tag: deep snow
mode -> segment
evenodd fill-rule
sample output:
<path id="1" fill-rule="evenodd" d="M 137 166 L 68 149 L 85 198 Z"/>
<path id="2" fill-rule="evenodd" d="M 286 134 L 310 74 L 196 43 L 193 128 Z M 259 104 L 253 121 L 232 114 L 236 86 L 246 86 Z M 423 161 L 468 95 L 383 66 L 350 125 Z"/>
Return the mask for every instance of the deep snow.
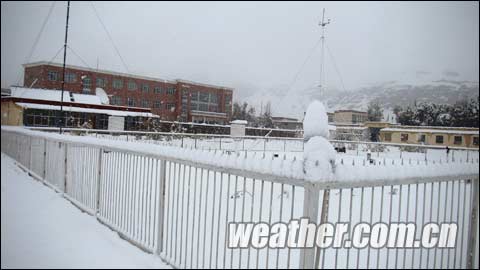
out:
<path id="1" fill-rule="evenodd" d="M 149 268 L 168 268 L 159 257 L 144 252 L 120 238 L 117 234 L 101 224 L 94 218 L 82 212 L 66 200 L 59 194 L 29 176 L 17 166 L 11 158 L 2 153 L 1 158 L 1 268 L 8 268 Z"/>

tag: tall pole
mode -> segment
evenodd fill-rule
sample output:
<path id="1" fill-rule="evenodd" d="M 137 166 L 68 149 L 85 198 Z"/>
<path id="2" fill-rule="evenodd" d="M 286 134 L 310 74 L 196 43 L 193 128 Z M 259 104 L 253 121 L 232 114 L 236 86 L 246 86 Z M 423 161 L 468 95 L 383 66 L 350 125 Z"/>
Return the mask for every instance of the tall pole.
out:
<path id="1" fill-rule="evenodd" d="M 330 23 L 330 19 L 327 20 L 327 22 L 325 22 L 325 8 L 323 9 L 322 20 L 319 24 L 322 28 L 321 45 L 321 56 L 320 75 L 320 94 L 323 94 L 324 80 L 325 80 L 324 75 L 324 58 L 325 38 L 325 29 L 326 25 Z"/>
<path id="2" fill-rule="evenodd" d="M 66 54 L 67 50 L 68 32 L 69 13 L 70 5 L 70 1 L 67 1 L 67 5 L 66 26 L 65 31 L 64 52 L 63 60 L 62 79 L 61 95 L 60 108 L 60 112 L 59 127 L 59 131 L 61 135 L 62 131 L 62 127 L 65 125 L 63 117 L 63 107 L 64 91 L 66 67 Z"/>

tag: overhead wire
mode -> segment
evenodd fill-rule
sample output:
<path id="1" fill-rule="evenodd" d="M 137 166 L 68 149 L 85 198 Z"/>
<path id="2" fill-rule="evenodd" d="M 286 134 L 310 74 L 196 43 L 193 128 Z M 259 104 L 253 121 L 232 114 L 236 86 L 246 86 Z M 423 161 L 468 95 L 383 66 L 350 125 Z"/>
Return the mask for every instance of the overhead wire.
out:
<path id="1" fill-rule="evenodd" d="M 341 73 L 340 73 L 335 60 L 332 53 L 331 52 L 327 44 L 325 44 L 325 45 L 330 56 L 333 63 L 334 68 L 337 73 L 337 74 L 339 77 L 343 90 L 344 91 L 346 90 L 345 87 L 343 79 L 341 75 Z"/>
<path id="2" fill-rule="evenodd" d="M 287 91 L 288 93 L 296 82 L 298 78 L 298 77 L 312 56 L 316 48 L 317 48 L 321 41 L 321 37 L 310 50 L 302 65 L 301 65 L 294 78 L 290 84 Z"/>
<path id="3" fill-rule="evenodd" d="M 130 72 L 127 65 L 126 64 L 123 57 L 122 56 L 112 37 L 109 32 L 104 23 L 100 17 L 94 4 L 91 0 L 90 2 L 91 6 L 97 18 L 102 26 L 108 37 L 111 43 L 120 59 L 127 73 L 131 73 Z"/>
<path id="4" fill-rule="evenodd" d="M 34 52 L 39 42 L 44 30 L 47 23 L 48 22 L 51 15 L 54 7 L 55 5 L 55 1 L 52 1 L 52 4 L 51 4 L 48 12 L 35 39 L 31 48 L 25 59 L 25 62 L 23 63 L 29 63 Z M 22 72 L 20 71 L 16 84 L 19 85 L 21 78 Z"/>

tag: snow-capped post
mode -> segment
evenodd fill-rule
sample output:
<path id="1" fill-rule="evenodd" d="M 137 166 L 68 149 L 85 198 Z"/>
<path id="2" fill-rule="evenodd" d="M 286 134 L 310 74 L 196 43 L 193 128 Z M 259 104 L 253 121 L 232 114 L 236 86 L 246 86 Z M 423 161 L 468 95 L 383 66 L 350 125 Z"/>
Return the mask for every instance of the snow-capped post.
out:
<path id="1" fill-rule="evenodd" d="M 312 222 L 316 222 L 318 218 L 319 194 L 320 190 L 315 182 L 333 180 L 335 165 L 335 158 L 336 154 L 335 150 L 328 140 L 329 134 L 328 117 L 324 105 L 320 102 L 315 100 L 309 106 L 306 113 L 303 124 L 304 132 L 304 156 L 303 165 L 304 177 L 307 182 L 304 188 L 304 202 L 303 217 L 308 217 Z M 316 249 L 317 256 L 315 256 L 315 248 L 310 249 L 302 249 L 300 260 L 300 268 L 315 268 L 318 262 L 315 261 L 315 257 L 319 260 L 319 253 L 320 249 Z M 325 189 L 322 204 L 322 209 L 320 221 L 322 223 L 326 222 L 328 218 L 329 189 Z"/>

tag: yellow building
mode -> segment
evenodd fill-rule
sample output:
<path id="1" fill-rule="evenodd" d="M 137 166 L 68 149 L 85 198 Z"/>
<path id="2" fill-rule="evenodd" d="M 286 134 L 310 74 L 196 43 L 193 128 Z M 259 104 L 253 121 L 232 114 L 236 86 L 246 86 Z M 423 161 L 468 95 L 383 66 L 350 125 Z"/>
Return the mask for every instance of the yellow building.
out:
<path id="1" fill-rule="evenodd" d="M 385 142 L 397 143 L 418 144 L 455 147 L 460 147 L 479 148 L 479 128 L 464 128 L 442 127 L 427 127 L 405 126 L 397 126 L 395 127 L 388 127 L 380 130 L 380 141 Z"/>
<path id="2" fill-rule="evenodd" d="M 367 112 L 358 111 L 354 110 L 336 110 L 334 113 L 334 119 L 333 119 L 335 123 L 341 123 L 354 124 L 363 123 L 367 121 L 368 120 L 368 116 Z"/>
<path id="3" fill-rule="evenodd" d="M 16 102 L 4 100 L 2 98 L 1 107 L 1 125 L 7 125 L 22 126 L 23 124 L 23 108 L 15 103 Z"/>

